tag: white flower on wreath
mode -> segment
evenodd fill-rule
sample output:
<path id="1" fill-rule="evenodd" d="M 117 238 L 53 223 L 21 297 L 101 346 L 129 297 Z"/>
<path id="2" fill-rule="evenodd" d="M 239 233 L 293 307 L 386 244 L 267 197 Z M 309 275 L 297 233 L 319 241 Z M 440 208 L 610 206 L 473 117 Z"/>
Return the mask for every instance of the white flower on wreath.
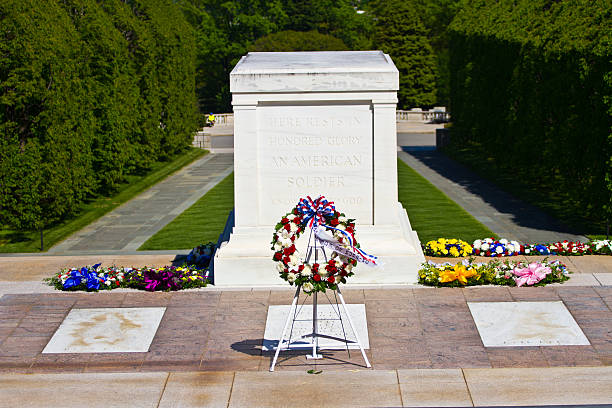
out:
<path id="1" fill-rule="evenodd" d="M 311 282 L 307 282 L 302 285 L 302 289 L 307 293 L 310 293 L 314 288 L 313 284 Z"/>
<path id="2" fill-rule="evenodd" d="M 340 230 L 344 230 L 343 231 L 346 229 L 344 225 L 340 224 L 335 227 L 336 228 Z"/>
<path id="3" fill-rule="evenodd" d="M 290 235 L 288 231 L 287 231 L 283 228 L 281 232 L 281 237 L 285 239 L 290 238 Z"/>
<path id="4" fill-rule="evenodd" d="M 347 272 L 351 272 L 351 271 L 353 267 L 353 265 L 352 264 L 348 264 L 345 269 L 346 269 Z"/>
<path id="5" fill-rule="evenodd" d="M 288 214 L 286 218 L 291 221 L 292 221 L 297 217 L 293 214 Z"/>
<path id="6" fill-rule="evenodd" d="M 274 245 L 274 250 L 276 251 L 280 251 L 283 247 L 281 243 L 282 242 L 277 241 Z"/>
<path id="7" fill-rule="evenodd" d="M 339 216 L 341 217 L 338 217 L 338 221 L 341 223 L 345 223 L 349 220 L 345 217 L 343 216 Z"/>
<path id="8" fill-rule="evenodd" d="M 480 240 L 475 240 L 473 244 L 473 248 L 478 250 L 482 249 L 479 247 L 482 245 L 482 241 Z"/>
<path id="9" fill-rule="evenodd" d="M 322 277 L 326 277 L 328 273 L 328 271 L 323 268 L 325 267 L 320 267 L 320 270 L 319 268 L 318 274 Z"/>
<path id="10" fill-rule="evenodd" d="M 481 250 L 483 251 L 487 251 L 489 248 L 489 244 L 485 242 L 485 244 L 484 242 L 481 246 Z"/>
<path id="11" fill-rule="evenodd" d="M 308 277 L 312 275 L 312 270 L 310 266 L 308 265 L 304 265 L 304 269 L 301 271 L 301 275 L 305 277 Z"/>
<path id="12" fill-rule="evenodd" d="M 506 239 L 500 239 L 499 242 L 500 243 L 504 245 L 508 244 L 509 241 Z"/>
<path id="13" fill-rule="evenodd" d="M 278 263 L 277 261 L 277 269 L 279 272 L 283 272 L 285 268 L 285 267 L 284 263 L 279 261 Z"/>
<path id="14" fill-rule="evenodd" d="M 341 281 L 342 277 L 340 275 L 336 275 L 335 278 L 335 282 L 336 284 L 341 283 Z"/>
<path id="15" fill-rule="evenodd" d="M 293 245 L 293 241 L 291 241 L 291 239 L 287 237 L 288 238 L 283 238 L 278 242 L 280 242 L 282 247 L 284 248 L 291 247 L 289 246 Z"/>
<path id="16" fill-rule="evenodd" d="M 300 262 L 299 258 L 294 254 L 290 256 L 289 265 L 293 267 L 298 265 Z"/>
<path id="17" fill-rule="evenodd" d="M 491 238 L 485 238 L 484 241 L 485 243 L 490 244 L 494 242 L 495 241 Z"/>
<path id="18" fill-rule="evenodd" d="M 290 226 L 291 232 L 296 232 L 298 228 L 298 225 L 294 223 L 290 223 Z"/>
<path id="19" fill-rule="evenodd" d="M 498 254 L 502 254 L 504 251 L 503 247 L 499 246 L 497 247 L 496 248 L 496 253 Z"/>
<path id="20" fill-rule="evenodd" d="M 293 283 L 295 282 L 296 278 L 296 274 L 294 273 L 289 273 L 287 276 L 287 278 L 288 282 Z"/>

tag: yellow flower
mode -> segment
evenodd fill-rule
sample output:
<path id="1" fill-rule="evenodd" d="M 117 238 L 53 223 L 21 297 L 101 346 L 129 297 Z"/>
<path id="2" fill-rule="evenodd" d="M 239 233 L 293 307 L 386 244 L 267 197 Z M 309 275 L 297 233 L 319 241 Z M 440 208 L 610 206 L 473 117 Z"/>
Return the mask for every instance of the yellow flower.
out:
<path id="1" fill-rule="evenodd" d="M 440 282 L 444 283 L 447 282 L 452 282 L 458 279 L 460 283 L 464 285 L 467 284 L 467 278 L 469 278 L 478 275 L 474 269 L 467 269 L 464 265 L 460 264 L 456 264 L 452 269 L 445 270 L 440 272 Z"/>
<path id="2" fill-rule="evenodd" d="M 459 256 L 459 252 L 456 247 L 451 247 L 450 250 L 450 254 L 455 257 L 458 257 Z"/>

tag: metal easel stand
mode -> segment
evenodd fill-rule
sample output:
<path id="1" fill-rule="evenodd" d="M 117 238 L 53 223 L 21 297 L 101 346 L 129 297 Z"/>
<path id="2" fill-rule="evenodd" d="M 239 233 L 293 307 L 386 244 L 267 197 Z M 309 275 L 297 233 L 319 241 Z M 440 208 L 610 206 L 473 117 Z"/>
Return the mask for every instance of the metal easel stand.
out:
<path id="1" fill-rule="evenodd" d="M 295 293 L 288 316 L 287 318 L 269 371 L 273 372 L 281 349 L 285 340 L 285 336 L 290 322 L 295 319 L 294 313 L 296 309 L 301 286 L 298 286 Z M 308 359 L 320 359 L 324 357 L 317 353 L 319 333 L 318 334 L 317 311 L 317 292 L 314 292 L 313 296 L 313 321 L 312 344 L 312 354 L 307 356 Z M 342 304 L 343 309 L 348 319 L 351 329 L 354 333 L 356 342 L 358 345 L 366 365 L 366 367 L 371 368 L 371 365 L 364 350 L 342 295 L 339 287 L 336 292 Z M 287 349 L 289 349 L 290 341 L 287 339 Z"/>

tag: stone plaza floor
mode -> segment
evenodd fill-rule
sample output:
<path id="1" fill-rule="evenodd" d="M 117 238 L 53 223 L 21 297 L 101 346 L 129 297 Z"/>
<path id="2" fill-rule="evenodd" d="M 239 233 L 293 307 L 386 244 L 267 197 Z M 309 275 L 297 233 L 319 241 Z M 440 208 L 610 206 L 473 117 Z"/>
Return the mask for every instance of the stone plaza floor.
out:
<path id="1" fill-rule="evenodd" d="M 212 406 L 252 407 L 282 406 L 466 406 L 572 404 L 612 404 L 612 257 L 588 256 L 580 257 L 559 257 L 574 273 L 569 282 L 541 287 L 503 287 L 429 288 L 416 285 L 391 288 L 347 288 L 342 291 L 347 304 L 363 305 L 365 310 L 371 369 L 366 368 L 358 350 L 323 350 L 324 360 L 306 360 L 307 351 L 281 351 L 275 374 L 268 372 L 274 352 L 262 350 L 269 308 L 291 303 L 294 290 L 224 290 L 211 286 L 204 289 L 165 293 L 151 293 L 124 289 L 97 293 L 42 291 L 31 285 L 44 274 L 49 275 L 40 265 L 46 257 L 0 258 L 0 371 L 0 406 Z M 86 257 L 49 257 L 53 269 L 64 262 L 87 263 Z M 20 277 L 23 290 L 5 290 Z M 101 396 L 92 402 L 88 386 Z M 131 263 L 144 262 L 140 254 Z M 121 261 L 129 263 L 129 255 L 122 255 Z M 328 301 L 320 294 L 319 305 Z M 512 321 L 518 314 L 525 320 Z M 15 267 L 27 272 L 20 276 Z M 158 262 L 168 261 L 160 254 Z M 321 374 L 307 374 L 312 369 Z"/>

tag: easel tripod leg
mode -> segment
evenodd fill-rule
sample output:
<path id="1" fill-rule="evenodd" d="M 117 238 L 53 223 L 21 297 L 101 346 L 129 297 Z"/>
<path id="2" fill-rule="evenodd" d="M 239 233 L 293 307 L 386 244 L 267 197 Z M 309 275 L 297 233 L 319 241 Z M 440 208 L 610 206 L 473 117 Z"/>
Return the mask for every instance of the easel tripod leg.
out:
<path id="1" fill-rule="evenodd" d="M 355 336 L 356 341 L 359 347 L 366 365 L 366 367 L 371 368 L 371 365 L 369 361 L 363 348 L 357 332 L 353 323 L 350 315 L 348 311 L 344 300 L 340 290 L 338 286 L 337 292 L 348 320 L 352 330 Z"/>
<path id="2" fill-rule="evenodd" d="M 296 290 L 292 304 L 286 321 L 275 353 L 269 372 L 273 372 L 276 364 L 279 353 L 281 349 L 289 323 L 293 315 L 296 305 L 299 293 L 301 286 L 298 286 Z"/>

